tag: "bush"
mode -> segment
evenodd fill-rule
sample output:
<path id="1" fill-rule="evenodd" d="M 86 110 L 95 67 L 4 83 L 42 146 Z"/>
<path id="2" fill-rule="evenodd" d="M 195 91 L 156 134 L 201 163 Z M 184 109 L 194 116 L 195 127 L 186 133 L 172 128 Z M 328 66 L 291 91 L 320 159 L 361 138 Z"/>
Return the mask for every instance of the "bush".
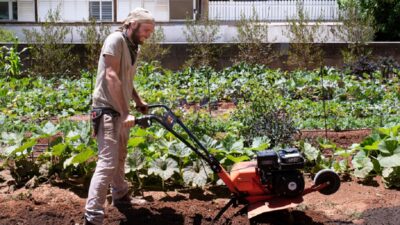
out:
<path id="1" fill-rule="evenodd" d="M 240 133 L 248 144 L 256 137 L 267 137 L 270 141 L 271 147 L 275 147 L 280 145 L 284 146 L 290 144 L 293 140 L 293 136 L 297 131 L 291 118 L 290 114 L 286 111 L 284 106 L 280 103 L 279 99 L 280 99 L 279 95 L 267 91 L 261 90 L 260 92 L 253 95 L 250 103 L 243 102 L 239 105 L 237 110 L 234 114 L 233 118 L 241 122 L 244 126 L 240 128 Z"/>
<path id="2" fill-rule="evenodd" d="M 219 57 L 221 53 L 221 47 L 212 44 L 218 39 L 219 30 L 219 26 L 217 22 L 206 19 L 202 21 L 196 21 L 186 20 L 186 27 L 182 30 L 185 36 L 188 43 L 193 44 L 189 50 L 189 58 L 184 65 L 185 67 L 190 66 L 198 67 L 205 66 L 214 66 L 218 63 Z"/>
<path id="3" fill-rule="evenodd" d="M 17 38 L 16 37 L 14 33 L 14 32 L 0 28 L 0 42 L 6 42 L 11 43 L 15 42 Z"/>
<path id="4" fill-rule="evenodd" d="M 139 62 L 141 61 L 145 62 L 150 63 L 157 61 L 160 62 L 163 58 L 169 52 L 169 48 L 166 48 L 159 44 L 165 40 L 165 35 L 162 27 L 160 26 L 158 27 L 157 27 L 152 35 L 144 44 L 140 46 Z"/>
<path id="5" fill-rule="evenodd" d="M 84 29 L 80 31 L 80 35 L 82 40 L 85 44 L 85 48 L 87 52 L 87 59 L 88 63 L 87 64 L 88 68 L 86 68 L 90 71 L 96 71 L 97 69 L 98 61 L 102 46 L 102 45 L 106 38 L 110 33 L 110 26 L 107 26 L 101 23 L 97 23 L 95 19 L 91 19 L 89 23 Z"/>
<path id="6" fill-rule="evenodd" d="M 50 10 L 47 15 L 46 20 L 41 26 L 40 32 L 35 29 L 31 30 L 23 30 L 27 41 L 31 47 L 30 52 L 31 58 L 32 72 L 41 74 L 48 77 L 57 74 L 65 75 L 73 72 L 78 73 L 77 58 L 71 52 L 73 45 L 63 44 L 66 39 L 67 35 L 71 33 L 71 29 L 64 25 L 56 23 L 61 21 L 60 11 L 58 7 L 55 11 Z"/>
<path id="7" fill-rule="evenodd" d="M 234 60 L 238 63 L 245 62 L 251 64 L 267 64 L 271 63 L 276 56 L 273 54 L 272 49 L 271 43 L 262 44 L 268 42 L 268 27 L 267 23 L 260 21 L 257 13 L 254 7 L 252 17 L 247 20 L 242 13 L 240 21 L 237 24 L 237 29 L 238 35 L 236 41 L 240 44 L 238 45 L 239 51 L 238 57 Z"/>
<path id="8" fill-rule="evenodd" d="M 305 12 L 302 4 L 297 1 L 296 7 L 297 17 L 293 18 L 288 18 L 289 26 L 288 31 L 283 33 L 288 37 L 290 41 L 287 63 L 287 65 L 295 67 L 301 69 L 309 69 L 321 67 L 323 63 L 324 53 L 321 47 L 316 44 L 317 40 L 317 35 L 319 31 L 321 26 L 319 21 L 312 25 L 308 23 L 309 17 Z M 326 37 L 323 37 L 319 40 L 323 42 L 326 40 Z"/>
<path id="9" fill-rule="evenodd" d="M 339 37 L 344 42 L 348 43 L 348 47 L 342 50 L 342 53 L 344 62 L 348 64 L 357 61 L 360 56 L 369 56 L 371 53 L 370 49 L 366 46 L 367 42 L 372 41 L 374 37 L 374 19 L 371 14 L 363 13 L 362 9 L 358 1 L 354 0 L 339 0 L 339 6 L 340 10 L 339 19 L 343 25 L 339 26 L 337 30 L 333 30 L 333 33 Z"/>

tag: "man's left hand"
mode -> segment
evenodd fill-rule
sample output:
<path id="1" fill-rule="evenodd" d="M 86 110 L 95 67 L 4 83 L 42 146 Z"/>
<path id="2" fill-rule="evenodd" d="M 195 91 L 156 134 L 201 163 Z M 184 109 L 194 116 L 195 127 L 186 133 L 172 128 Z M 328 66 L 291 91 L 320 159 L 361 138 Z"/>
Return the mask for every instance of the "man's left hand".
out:
<path id="1" fill-rule="evenodd" d="M 140 103 L 136 104 L 136 110 L 143 114 L 147 114 L 148 112 L 148 104 L 146 102 L 142 101 Z"/>

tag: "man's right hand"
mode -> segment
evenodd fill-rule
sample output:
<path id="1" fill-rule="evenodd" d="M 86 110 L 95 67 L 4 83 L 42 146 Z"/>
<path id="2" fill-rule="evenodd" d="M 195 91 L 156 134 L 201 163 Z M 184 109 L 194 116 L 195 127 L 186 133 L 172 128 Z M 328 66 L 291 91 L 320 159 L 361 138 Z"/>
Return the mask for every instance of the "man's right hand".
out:
<path id="1" fill-rule="evenodd" d="M 131 115 L 127 115 L 124 119 L 123 117 L 123 124 L 122 122 L 123 127 L 128 128 L 130 128 L 134 126 L 135 124 L 135 117 Z"/>

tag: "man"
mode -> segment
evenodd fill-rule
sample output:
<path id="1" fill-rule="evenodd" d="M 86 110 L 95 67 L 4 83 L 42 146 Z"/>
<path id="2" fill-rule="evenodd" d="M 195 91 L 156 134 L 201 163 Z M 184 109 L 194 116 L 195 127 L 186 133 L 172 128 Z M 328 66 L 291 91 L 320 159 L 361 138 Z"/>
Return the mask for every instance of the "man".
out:
<path id="1" fill-rule="evenodd" d="M 129 114 L 129 102 L 132 98 L 136 104 L 136 108 L 142 113 L 147 113 L 147 103 L 143 101 L 136 91 L 133 85 L 133 78 L 136 71 L 136 62 L 138 50 L 138 45 L 143 43 L 154 32 L 154 19 L 150 12 L 141 8 L 136 8 L 129 14 L 122 27 L 118 30 L 107 37 L 102 48 L 98 66 L 98 72 L 93 97 L 93 103 L 92 118 L 94 126 L 94 130 L 98 143 L 98 159 L 96 169 L 91 181 L 85 209 L 85 224 L 89 225 L 91 224 L 98 225 L 103 223 L 104 217 L 104 206 L 109 185 L 111 184 L 112 192 L 113 205 L 141 203 L 139 200 L 130 198 L 128 191 L 128 185 L 124 179 L 125 175 L 124 171 L 125 161 L 127 153 L 127 141 L 129 137 L 129 128 L 133 126 L 135 118 Z"/>

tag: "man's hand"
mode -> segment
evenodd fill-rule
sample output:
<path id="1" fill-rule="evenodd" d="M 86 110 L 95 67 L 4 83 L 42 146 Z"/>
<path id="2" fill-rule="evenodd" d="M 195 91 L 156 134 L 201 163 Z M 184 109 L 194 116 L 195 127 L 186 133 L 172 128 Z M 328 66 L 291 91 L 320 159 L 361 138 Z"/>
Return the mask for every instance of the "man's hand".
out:
<path id="1" fill-rule="evenodd" d="M 143 114 L 147 114 L 148 112 L 148 104 L 142 100 L 137 103 L 135 109 L 136 107 L 136 110 Z"/>
<path id="2" fill-rule="evenodd" d="M 123 118 L 123 124 L 122 122 L 123 127 L 128 128 L 130 128 L 134 126 L 135 124 L 135 117 L 131 115 L 127 115 L 126 118 Z"/>

